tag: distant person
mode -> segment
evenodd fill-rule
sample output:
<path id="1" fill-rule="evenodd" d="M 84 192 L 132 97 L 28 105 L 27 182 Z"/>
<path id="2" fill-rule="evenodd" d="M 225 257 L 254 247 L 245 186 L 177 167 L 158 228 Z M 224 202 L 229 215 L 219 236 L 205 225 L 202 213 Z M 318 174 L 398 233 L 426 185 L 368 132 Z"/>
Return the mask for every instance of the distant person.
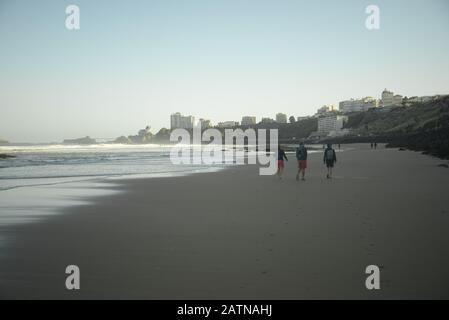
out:
<path id="1" fill-rule="evenodd" d="M 374 148 L 377 149 L 377 142 L 374 143 Z"/>
<path id="2" fill-rule="evenodd" d="M 296 151 L 296 157 L 298 161 L 298 171 L 296 177 L 296 181 L 297 179 L 298 181 L 301 174 L 301 178 L 304 182 L 305 178 L 305 170 L 307 167 L 307 150 L 303 142 L 302 141 Z"/>
<path id="3" fill-rule="evenodd" d="M 278 169 L 277 174 L 280 180 L 281 178 L 282 180 L 282 176 L 284 169 L 284 158 L 287 162 L 288 160 L 288 159 L 285 153 L 285 152 L 279 144 L 278 149 Z"/>
<path id="4" fill-rule="evenodd" d="M 371 141 L 371 149 L 373 149 L 373 143 Z"/>
<path id="5" fill-rule="evenodd" d="M 332 169 L 337 161 L 336 153 L 331 144 L 328 144 L 327 147 L 324 152 L 324 156 L 323 160 L 327 167 L 327 179 L 333 178 L 332 177 Z"/>
<path id="6" fill-rule="evenodd" d="M 340 151 L 341 146 L 342 145 L 338 144 L 338 148 Z"/>

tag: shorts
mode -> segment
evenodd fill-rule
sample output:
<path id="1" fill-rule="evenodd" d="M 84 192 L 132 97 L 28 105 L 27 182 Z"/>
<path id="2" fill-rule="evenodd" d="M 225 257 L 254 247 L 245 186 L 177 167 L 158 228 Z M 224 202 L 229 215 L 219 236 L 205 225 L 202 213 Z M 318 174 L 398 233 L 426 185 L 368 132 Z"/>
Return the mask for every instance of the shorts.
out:
<path id="1" fill-rule="evenodd" d="M 334 161 L 332 160 L 326 160 L 326 165 L 329 169 L 330 166 L 330 168 L 334 167 Z"/>
<path id="2" fill-rule="evenodd" d="M 278 169 L 284 168 L 284 160 L 278 160 Z"/>
<path id="3" fill-rule="evenodd" d="M 307 167 L 307 160 L 298 160 L 298 168 L 301 169 L 306 169 Z"/>

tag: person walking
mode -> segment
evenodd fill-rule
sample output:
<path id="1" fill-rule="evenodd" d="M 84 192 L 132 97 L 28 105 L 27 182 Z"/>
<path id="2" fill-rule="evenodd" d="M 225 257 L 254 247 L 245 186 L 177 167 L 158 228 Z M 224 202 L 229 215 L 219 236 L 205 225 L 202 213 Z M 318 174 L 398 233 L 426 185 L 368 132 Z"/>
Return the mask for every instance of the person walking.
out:
<path id="1" fill-rule="evenodd" d="M 307 150 L 303 142 L 302 141 L 296 151 L 296 157 L 298 161 L 298 171 L 296 176 L 296 180 L 298 181 L 301 174 L 301 180 L 305 181 L 305 171 L 307 167 Z"/>
<path id="2" fill-rule="evenodd" d="M 285 152 L 279 144 L 278 149 L 278 169 L 277 174 L 280 180 L 282 177 L 284 169 L 284 158 L 287 162 L 288 160 L 288 159 L 285 153 Z"/>
<path id="3" fill-rule="evenodd" d="M 336 153 L 331 144 L 328 144 L 327 147 L 324 152 L 324 156 L 323 159 L 324 163 L 327 167 L 327 173 L 326 178 L 328 179 L 332 178 L 332 170 L 334 166 L 337 161 Z"/>

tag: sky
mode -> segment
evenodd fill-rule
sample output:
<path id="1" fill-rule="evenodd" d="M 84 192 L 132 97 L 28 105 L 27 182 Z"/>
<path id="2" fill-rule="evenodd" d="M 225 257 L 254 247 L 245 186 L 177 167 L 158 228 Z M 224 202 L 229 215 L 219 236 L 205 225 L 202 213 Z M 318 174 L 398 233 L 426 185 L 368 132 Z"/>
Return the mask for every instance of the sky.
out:
<path id="1" fill-rule="evenodd" d="M 240 121 L 242 116 L 273 117 L 279 112 L 297 116 L 312 115 L 323 104 L 335 104 L 346 99 L 368 96 L 379 98 L 384 87 L 404 96 L 449 94 L 449 0 L 331 0 L 323 1 L 279 0 L 163 0 L 132 1 L 100 0 L 28 0 L 0 0 L 0 138 L 16 142 L 59 142 L 64 139 L 81 137 L 110 138 L 132 134 L 149 124 L 155 133 L 162 127 L 170 127 L 170 114 L 175 112 L 210 119 L 213 123 L 230 120 Z M 67 5 L 76 4 L 80 10 L 80 30 L 68 30 L 65 25 Z M 380 10 L 380 30 L 369 30 L 364 26 L 368 15 L 365 10 L 368 5 L 377 5 Z"/>

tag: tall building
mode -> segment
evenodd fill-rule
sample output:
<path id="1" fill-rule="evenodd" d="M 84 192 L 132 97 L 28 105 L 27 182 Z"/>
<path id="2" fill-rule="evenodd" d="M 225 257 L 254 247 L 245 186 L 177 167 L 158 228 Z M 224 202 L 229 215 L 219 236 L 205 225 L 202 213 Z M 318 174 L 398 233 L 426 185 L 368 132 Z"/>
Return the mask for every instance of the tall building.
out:
<path id="1" fill-rule="evenodd" d="M 385 89 L 382 93 L 382 99 L 383 107 L 389 107 L 394 105 L 394 93 Z"/>
<path id="2" fill-rule="evenodd" d="M 186 129 L 193 129 L 195 120 L 193 116 L 183 116 L 178 112 L 176 113 L 171 115 L 170 120 L 171 126 L 171 130 L 179 128 Z"/>
<path id="3" fill-rule="evenodd" d="M 246 116 L 242 117 L 241 125 L 244 126 L 251 126 L 256 124 L 256 117 L 252 116 Z"/>
<path id="4" fill-rule="evenodd" d="M 343 129 L 344 125 L 348 119 L 348 118 L 349 117 L 335 114 L 328 114 L 326 115 L 318 118 L 318 133 L 321 135 L 329 135 L 333 136 L 340 135 L 344 133 Z"/>
<path id="5" fill-rule="evenodd" d="M 339 110 L 343 113 L 358 112 L 362 112 L 367 111 L 370 109 L 378 107 L 378 100 L 371 97 L 363 97 L 365 98 L 357 99 L 352 99 L 344 101 L 339 102 Z"/>
<path id="6" fill-rule="evenodd" d="M 287 115 L 282 113 L 278 113 L 276 116 L 276 122 L 279 123 L 287 123 Z"/>

